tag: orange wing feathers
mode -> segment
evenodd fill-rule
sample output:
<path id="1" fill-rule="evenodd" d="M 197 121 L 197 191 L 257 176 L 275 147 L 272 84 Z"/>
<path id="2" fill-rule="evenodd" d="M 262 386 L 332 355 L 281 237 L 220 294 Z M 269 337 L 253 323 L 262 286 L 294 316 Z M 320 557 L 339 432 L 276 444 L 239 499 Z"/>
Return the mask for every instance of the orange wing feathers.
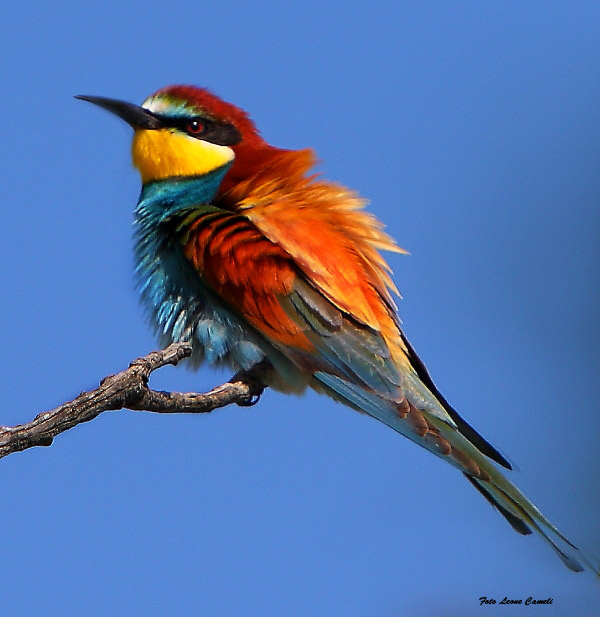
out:
<path id="1" fill-rule="evenodd" d="M 243 186 L 239 186 L 229 194 L 237 193 L 237 207 L 270 241 L 284 249 L 299 267 L 308 281 L 332 303 L 357 321 L 382 334 L 394 352 L 402 363 L 406 364 L 405 348 L 398 325 L 391 292 L 398 292 L 391 279 L 389 267 L 379 252 L 380 249 L 396 252 L 404 252 L 383 230 L 383 226 L 371 215 L 361 210 L 367 202 L 344 187 L 305 175 L 314 162 L 314 156 L 310 150 L 294 152 L 289 151 Z M 286 165 L 287 176 L 282 175 L 278 165 Z"/>
<path id="2" fill-rule="evenodd" d="M 190 227 L 185 253 L 212 288 L 263 333 L 276 342 L 306 351 L 313 348 L 304 334 L 304 326 L 292 320 L 280 301 L 291 293 L 298 276 L 303 279 L 335 307 L 359 323 L 382 335 L 398 360 L 407 365 L 406 350 L 398 325 L 391 293 L 397 291 L 389 275 L 389 268 L 378 249 L 403 252 L 382 229 L 382 225 L 372 216 L 361 210 L 366 202 L 344 187 L 306 175 L 316 160 L 311 150 L 290 151 L 259 147 L 254 156 L 237 158 L 226 177 L 215 204 L 226 209 L 220 216 L 208 219 L 204 215 Z M 235 165 L 246 165 L 245 160 L 257 166 L 252 173 Z M 238 174 L 243 173 L 245 179 L 238 182 Z"/>

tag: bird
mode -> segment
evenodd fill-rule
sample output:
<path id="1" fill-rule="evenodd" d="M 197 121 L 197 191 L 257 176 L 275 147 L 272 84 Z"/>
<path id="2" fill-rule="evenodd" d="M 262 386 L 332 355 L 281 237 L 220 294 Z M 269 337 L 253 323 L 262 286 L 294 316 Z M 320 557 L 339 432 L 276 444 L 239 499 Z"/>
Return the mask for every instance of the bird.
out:
<path id="1" fill-rule="evenodd" d="M 405 253 L 384 230 L 384 226 L 365 207 L 367 202 L 354 191 L 315 174 L 316 157 L 312 149 L 282 149 L 266 142 L 247 113 L 204 88 L 174 84 L 158 90 L 139 105 L 111 98 L 83 95 L 75 97 L 113 113 L 133 127 L 132 160 L 141 177 L 142 188 L 135 212 L 135 274 L 143 304 L 162 345 L 185 341 L 192 345 L 191 364 L 223 365 L 240 371 L 265 362 L 264 383 L 277 391 L 299 394 L 310 388 L 362 413 L 372 416 L 458 469 L 519 534 L 538 533 L 571 571 L 589 569 L 600 574 L 598 564 L 568 540 L 500 470 L 512 470 L 510 461 L 457 413 L 441 393 L 402 330 L 394 296 L 399 295 L 388 264 L 380 252 Z"/>

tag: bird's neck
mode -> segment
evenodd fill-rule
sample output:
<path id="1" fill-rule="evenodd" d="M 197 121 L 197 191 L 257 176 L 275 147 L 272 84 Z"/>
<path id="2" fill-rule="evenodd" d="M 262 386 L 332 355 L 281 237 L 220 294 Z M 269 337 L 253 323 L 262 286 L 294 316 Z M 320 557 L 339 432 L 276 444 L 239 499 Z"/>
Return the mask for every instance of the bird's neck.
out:
<path id="1" fill-rule="evenodd" d="M 211 172 L 201 176 L 167 178 L 167 179 L 144 183 L 136 211 L 137 220 L 152 224 L 161 223 L 192 208 L 196 208 L 206 204 L 210 204 L 214 198 L 225 175 L 231 165 L 227 164 Z"/>
<path id="2" fill-rule="evenodd" d="M 248 197 L 256 187 L 274 181 L 291 185 L 297 182 L 303 182 L 307 173 L 314 164 L 315 159 L 313 151 L 309 149 L 299 150 L 287 150 L 274 147 L 262 141 L 258 145 L 244 143 L 233 147 L 235 154 L 235 159 L 219 186 L 217 198 L 218 204 L 228 209 L 237 210 L 237 204 Z"/>

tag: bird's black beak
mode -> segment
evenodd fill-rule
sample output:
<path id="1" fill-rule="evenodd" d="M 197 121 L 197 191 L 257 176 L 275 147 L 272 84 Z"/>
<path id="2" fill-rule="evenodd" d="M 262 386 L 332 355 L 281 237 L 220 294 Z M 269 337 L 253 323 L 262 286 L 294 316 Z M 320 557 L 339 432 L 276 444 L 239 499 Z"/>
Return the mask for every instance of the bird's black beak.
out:
<path id="1" fill-rule="evenodd" d="M 163 128 L 165 125 L 162 119 L 148 110 L 140 106 L 119 100 L 102 97 L 82 95 L 77 95 L 75 98 L 92 103 L 116 115 L 127 122 L 131 126 L 135 129 L 156 129 Z"/>

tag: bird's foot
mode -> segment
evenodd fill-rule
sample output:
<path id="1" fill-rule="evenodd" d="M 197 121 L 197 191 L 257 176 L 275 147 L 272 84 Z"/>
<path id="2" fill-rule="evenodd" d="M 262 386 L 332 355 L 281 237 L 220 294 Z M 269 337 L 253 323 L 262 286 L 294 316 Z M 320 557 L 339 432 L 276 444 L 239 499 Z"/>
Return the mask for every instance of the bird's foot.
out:
<path id="1" fill-rule="evenodd" d="M 257 404 L 266 387 L 266 376 L 272 369 L 271 363 L 267 360 L 263 360 L 247 370 L 241 371 L 232 377 L 230 381 L 233 382 L 239 381 L 244 383 L 248 386 L 250 391 L 247 400 L 236 403 L 240 406 L 249 407 Z"/>

